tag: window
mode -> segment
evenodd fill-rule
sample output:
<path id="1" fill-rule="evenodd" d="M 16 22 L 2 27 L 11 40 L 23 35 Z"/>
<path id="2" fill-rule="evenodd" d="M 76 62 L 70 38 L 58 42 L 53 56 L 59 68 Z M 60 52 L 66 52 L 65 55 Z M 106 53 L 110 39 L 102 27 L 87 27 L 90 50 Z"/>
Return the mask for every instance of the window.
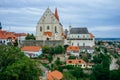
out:
<path id="1" fill-rule="evenodd" d="M 47 30 L 49 30 L 49 26 L 47 26 Z"/>
<path id="2" fill-rule="evenodd" d="M 69 63 L 72 63 L 72 61 L 69 61 Z"/>
<path id="3" fill-rule="evenodd" d="M 57 27 L 55 25 L 55 33 L 57 33 Z"/>
<path id="4" fill-rule="evenodd" d="M 73 42 L 72 45 L 73 47 Z"/>
<path id="5" fill-rule="evenodd" d="M 79 46 L 79 43 L 77 43 L 77 46 Z"/>
<path id="6" fill-rule="evenodd" d="M 40 31 L 42 31 L 42 27 L 40 25 Z"/>
<path id="7" fill-rule="evenodd" d="M 83 46 L 85 46 L 85 43 L 83 43 Z"/>

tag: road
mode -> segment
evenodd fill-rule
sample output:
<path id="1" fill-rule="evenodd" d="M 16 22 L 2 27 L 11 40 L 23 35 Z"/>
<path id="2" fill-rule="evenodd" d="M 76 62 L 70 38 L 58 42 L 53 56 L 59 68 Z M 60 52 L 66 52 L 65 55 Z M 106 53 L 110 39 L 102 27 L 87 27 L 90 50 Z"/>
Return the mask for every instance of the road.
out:
<path id="1" fill-rule="evenodd" d="M 116 70 L 118 68 L 116 63 L 117 59 L 116 59 L 112 56 L 111 55 L 112 60 L 110 66 L 110 70 Z"/>

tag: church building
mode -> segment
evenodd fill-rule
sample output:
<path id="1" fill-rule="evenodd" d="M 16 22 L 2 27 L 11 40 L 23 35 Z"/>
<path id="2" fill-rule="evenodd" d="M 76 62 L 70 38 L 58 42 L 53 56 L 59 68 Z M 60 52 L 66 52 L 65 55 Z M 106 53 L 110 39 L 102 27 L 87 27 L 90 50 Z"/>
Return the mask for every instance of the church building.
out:
<path id="1" fill-rule="evenodd" d="M 60 22 L 58 12 L 56 7 L 55 12 L 54 14 L 48 7 L 40 19 L 37 24 L 36 31 L 36 40 L 50 40 L 48 41 L 55 40 L 63 40 L 64 38 L 63 27 L 61 23 Z"/>
<path id="2" fill-rule="evenodd" d="M 85 46 L 92 47 L 95 45 L 95 38 L 93 34 L 89 32 L 87 28 L 85 27 L 73 28 L 70 26 L 69 25 L 69 30 L 67 34 L 67 43 L 72 46 L 87 47 Z"/>

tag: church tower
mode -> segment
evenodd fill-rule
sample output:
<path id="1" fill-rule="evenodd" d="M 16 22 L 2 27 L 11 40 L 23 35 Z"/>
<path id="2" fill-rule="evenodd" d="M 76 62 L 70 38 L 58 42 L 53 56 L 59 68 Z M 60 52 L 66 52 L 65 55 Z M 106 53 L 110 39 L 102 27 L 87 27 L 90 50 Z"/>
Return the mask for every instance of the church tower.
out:
<path id="1" fill-rule="evenodd" d="M 63 29 L 62 25 L 59 20 L 59 17 L 58 12 L 56 7 L 55 12 L 56 13 L 52 13 L 52 12 L 48 7 L 40 19 L 37 24 L 36 31 L 36 40 L 63 40 L 63 35 L 64 37 L 63 33 Z"/>
<path id="2" fill-rule="evenodd" d="M 0 30 L 2 30 L 2 26 L 0 21 Z"/>

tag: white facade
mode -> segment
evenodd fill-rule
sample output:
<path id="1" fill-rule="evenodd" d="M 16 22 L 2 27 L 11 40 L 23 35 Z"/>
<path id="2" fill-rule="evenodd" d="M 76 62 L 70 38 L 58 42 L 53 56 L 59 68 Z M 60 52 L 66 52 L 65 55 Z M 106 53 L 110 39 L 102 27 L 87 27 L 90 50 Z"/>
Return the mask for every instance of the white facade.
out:
<path id="1" fill-rule="evenodd" d="M 31 51 L 23 51 L 26 56 L 29 57 L 34 58 L 40 56 L 42 53 L 42 48 L 41 50 L 37 52 Z"/>
<path id="2" fill-rule="evenodd" d="M 12 42 L 11 41 L 10 39 L 0 39 L 0 43 L 4 43 L 6 46 L 8 42 Z"/>
<path id="3" fill-rule="evenodd" d="M 88 46 L 93 47 L 95 44 L 95 40 L 93 35 L 87 31 L 87 29 L 88 28 L 83 28 L 84 29 L 86 30 L 85 33 L 83 29 L 82 31 L 82 28 L 77 28 L 78 29 L 74 28 L 72 29 L 72 30 L 70 29 L 72 28 L 70 28 L 67 35 L 67 42 L 64 43 L 67 44 L 67 43 L 72 46 Z M 74 31 L 72 31 L 73 30 L 74 29 Z M 76 29 L 76 33 L 75 31 Z M 81 31 L 81 32 L 80 33 L 80 31 Z"/>
<path id="4" fill-rule="evenodd" d="M 59 21 L 51 11 L 48 7 L 47 9 L 44 13 L 41 18 L 38 22 L 36 29 L 36 40 L 63 40 L 63 34 L 62 36 L 63 32 L 63 29 L 61 23 Z"/>

